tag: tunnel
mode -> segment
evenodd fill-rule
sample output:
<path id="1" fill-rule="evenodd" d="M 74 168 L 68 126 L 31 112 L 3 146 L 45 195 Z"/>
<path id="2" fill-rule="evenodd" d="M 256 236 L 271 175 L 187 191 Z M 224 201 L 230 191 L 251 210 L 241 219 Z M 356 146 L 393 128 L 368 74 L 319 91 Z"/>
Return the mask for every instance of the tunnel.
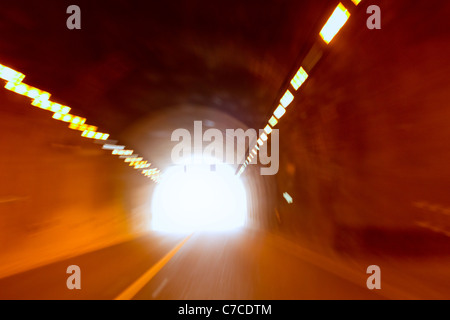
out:
<path id="1" fill-rule="evenodd" d="M 443 1 L 330 0 L 204 1 L 49 1 L 1 2 L 0 7 L 0 299 L 5 300 L 191 300 L 434 299 L 450 299 L 450 111 L 449 107 L 450 3 Z"/>

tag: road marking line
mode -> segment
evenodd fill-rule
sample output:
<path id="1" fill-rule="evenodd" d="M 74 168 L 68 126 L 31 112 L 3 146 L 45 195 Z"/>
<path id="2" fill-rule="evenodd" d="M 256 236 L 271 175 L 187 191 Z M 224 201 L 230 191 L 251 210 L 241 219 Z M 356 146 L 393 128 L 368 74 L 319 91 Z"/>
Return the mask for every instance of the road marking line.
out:
<path id="1" fill-rule="evenodd" d="M 113 300 L 129 300 L 135 296 L 169 261 L 181 248 L 187 241 L 192 235 L 192 234 L 187 237 L 174 248 L 160 260 L 154 265 L 145 273 L 118 296 Z"/>

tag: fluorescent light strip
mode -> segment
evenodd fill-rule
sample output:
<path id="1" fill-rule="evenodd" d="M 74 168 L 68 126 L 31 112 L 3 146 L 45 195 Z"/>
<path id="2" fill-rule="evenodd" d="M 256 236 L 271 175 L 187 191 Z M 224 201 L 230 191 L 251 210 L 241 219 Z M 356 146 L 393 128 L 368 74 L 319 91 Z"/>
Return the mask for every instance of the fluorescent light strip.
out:
<path id="1" fill-rule="evenodd" d="M 300 67 L 300 68 L 294 77 L 291 81 L 291 84 L 296 91 L 304 82 L 308 78 L 308 74 L 306 72 L 303 68 L 304 67 Z"/>
<path id="2" fill-rule="evenodd" d="M 32 99 L 31 105 L 53 112 L 52 118 L 61 121 L 69 123 L 69 128 L 72 129 L 82 131 L 82 136 L 88 138 L 105 141 L 111 136 L 107 133 L 97 132 L 97 127 L 85 124 L 86 119 L 75 115 L 69 114 L 71 108 L 49 100 L 51 95 L 49 93 L 21 82 L 25 77 L 25 75 L 1 64 L 0 65 L 0 79 L 6 80 L 5 88 L 16 93 Z M 104 143 L 101 149 L 112 150 L 112 154 L 124 156 L 132 156 L 134 150 L 123 150 L 126 146 L 120 146 Z M 138 168 L 148 168 L 151 164 L 146 161 L 144 163 L 140 163 Z M 159 177 L 151 177 L 155 182 L 159 182 Z M 159 173 L 155 167 L 152 172 L 156 172 Z"/>
<path id="3" fill-rule="evenodd" d="M 268 122 L 272 128 L 276 126 L 275 125 L 279 122 L 278 121 L 273 115 L 269 120 Z"/>
<path id="4" fill-rule="evenodd" d="M 319 33 L 321 37 L 326 44 L 329 44 L 334 37 L 345 24 L 350 16 L 349 12 L 342 3 L 339 3 Z M 295 99 L 291 92 L 288 89 L 280 100 L 280 103 L 269 120 L 264 130 L 265 131 L 257 141 L 256 149 L 259 150 L 259 146 L 263 145 L 263 140 L 267 141 L 267 135 L 271 133 L 273 127 L 277 125 L 279 119 L 285 114 L 286 110 L 285 108 Z M 306 81 L 309 75 L 302 66 L 301 66 L 294 77 L 292 79 L 290 83 L 295 90 L 298 90 L 302 84 Z M 360 0 L 351 0 L 356 6 L 362 1 Z M 240 173 L 244 171 L 247 164 L 247 161 L 241 168 Z"/>
<path id="5" fill-rule="evenodd" d="M 320 35 L 324 41 L 328 44 L 335 36 L 344 25 L 349 18 L 350 14 L 346 8 L 340 3 L 339 3 L 321 30 Z"/>
<path id="6" fill-rule="evenodd" d="M 270 134 L 272 131 L 272 127 L 271 129 L 270 125 L 266 125 L 266 128 L 265 126 L 264 130 L 266 134 Z"/>
<path id="7" fill-rule="evenodd" d="M 275 113 L 273 113 L 276 118 L 279 119 L 284 115 L 286 111 L 284 107 L 281 105 L 279 105 L 275 111 L 273 112 Z"/>
<path id="8" fill-rule="evenodd" d="M 111 150 L 116 150 L 114 149 L 122 150 L 126 147 L 122 145 L 114 145 L 106 144 L 102 146 L 102 149 Z"/>
<path id="9" fill-rule="evenodd" d="M 286 109 L 288 105 L 294 100 L 294 96 L 292 94 L 288 89 L 280 100 L 281 105 L 283 105 Z"/>
<path id="10" fill-rule="evenodd" d="M 261 140 L 265 142 L 265 140 L 266 142 L 268 138 L 266 134 L 264 133 L 262 133 L 260 137 L 261 137 Z"/>
<path id="11" fill-rule="evenodd" d="M 258 145 L 261 146 L 263 145 L 263 142 L 260 137 L 257 141 Z"/>

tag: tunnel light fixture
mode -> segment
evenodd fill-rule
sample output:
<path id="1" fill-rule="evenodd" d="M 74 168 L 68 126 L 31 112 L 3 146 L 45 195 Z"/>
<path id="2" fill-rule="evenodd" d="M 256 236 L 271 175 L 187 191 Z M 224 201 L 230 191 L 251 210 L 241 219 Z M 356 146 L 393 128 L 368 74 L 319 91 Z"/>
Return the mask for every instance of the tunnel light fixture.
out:
<path id="1" fill-rule="evenodd" d="M 51 96 L 48 92 L 40 91 L 39 95 L 31 102 L 32 105 L 38 107 L 42 109 L 47 110 L 51 107 L 51 103 L 49 100 L 50 96 Z"/>
<path id="2" fill-rule="evenodd" d="M 285 108 L 294 100 L 294 96 L 292 94 L 288 89 L 280 100 L 281 105 L 285 106 L 283 107 Z"/>
<path id="3" fill-rule="evenodd" d="M 276 118 L 279 119 L 284 115 L 286 111 L 284 107 L 282 105 L 278 105 L 278 106 L 274 112 L 275 113 L 273 113 Z"/>
<path id="4" fill-rule="evenodd" d="M 22 83 L 17 83 L 10 81 L 6 83 L 5 88 L 16 93 L 23 95 L 28 92 L 28 88 L 29 89 L 27 85 Z"/>
<path id="5" fill-rule="evenodd" d="M 350 14 L 343 4 L 339 3 L 321 30 L 320 33 L 321 38 L 325 41 L 328 45 L 330 42 L 344 25 L 347 21 L 350 16 Z"/>
<path id="6" fill-rule="evenodd" d="M 67 106 L 64 106 L 58 103 L 52 102 L 50 102 L 50 105 L 49 110 L 53 112 L 57 112 L 63 114 L 67 114 L 70 112 L 71 108 Z"/>
<path id="7" fill-rule="evenodd" d="M 272 115 L 268 122 L 272 128 L 275 127 L 278 122 L 278 120 L 273 116 Z"/>
<path id="8" fill-rule="evenodd" d="M 73 123 L 70 123 L 69 126 L 70 129 L 77 130 L 81 127 L 81 125 Z M 84 131 L 85 129 L 81 130 L 79 131 Z"/>
<path id="9" fill-rule="evenodd" d="M 82 136 L 88 138 L 93 138 L 96 133 L 97 132 L 93 131 L 85 130 L 84 132 L 83 130 Z"/>
<path id="10" fill-rule="evenodd" d="M 146 169 L 142 171 L 142 173 L 148 176 L 154 175 L 159 173 L 160 171 L 155 168 L 151 169 Z"/>
<path id="11" fill-rule="evenodd" d="M 109 136 L 110 135 L 106 133 L 96 132 L 97 131 L 84 130 L 82 134 L 83 137 L 89 138 L 97 140 L 107 140 Z"/>
<path id="12" fill-rule="evenodd" d="M 283 196 L 288 204 L 294 203 L 293 202 L 293 200 L 291 196 L 286 192 L 285 193 L 284 191 Z"/>
<path id="13" fill-rule="evenodd" d="M 262 141 L 265 141 L 263 142 L 267 141 L 268 137 L 265 133 L 262 133 L 260 137 Z"/>
<path id="14" fill-rule="evenodd" d="M 75 115 L 69 114 L 71 108 L 49 100 L 51 95 L 49 93 L 21 82 L 25 77 L 25 75 L 4 65 L 0 64 L 0 79 L 6 80 L 5 88 L 16 93 L 32 99 L 31 105 L 53 112 L 52 118 L 59 121 L 68 122 L 70 129 L 82 131 L 82 137 L 105 141 L 111 136 L 107 133 L 97 132 L 98 128 L 95 126 L 85 124 L 86 119 Z M 108 150 L 112 150 L 112 154 L 123 156 L 131 156 L 134 150 L 124 150 L 125 146 L 121 146 L 105 143 L 101 148 Z M 158 183 L 160 178 L 159 171 L 155 169 L 151 175 L 152 180 Z M 147 168 L 151 165 L 145 161 L 145 163 L 139 164 L 139 169 L 143 168 Z"/>
<path id="15" fill-rule="evenodd" d="M 82 124 L 79 124 L 73 123 L 74 119 L 73 118 L 70 124 L 69 123 L 69 128 L 72 129 L 80 131 L 92 131 L 97 132 L 98 128 L 95 126 L 84 124 L 84 123 L 87 120 L 83 118 L 80 119 L 83 119 L 79 121 L 83 122 Z M 77 121 L 76 119 L 75 123 Z"/>
<path id="16" fill-rule="evenodd" d="M 263 144 L 263 140 L 262 142 L 261 138 L 258 138 L 257 142 L 259 146 L 262 146 Z"/>
<path id="17" fill-rule="evenodd" d="M 49 110 L 50 109 L 52 104 L 51 103 L 49 100 L 45 99 L 41 99 L 37 98 L 36 100 L 35 98 L 31 104 L 45 110 Z"/>
<path id="18" fill-rule="evenodd" d="M 252 150 L 253 154 L 256 155 L 257 155 L 257 152 L 255 148 L 253 149 Z"/>
<path id="19" fill-rule="evenodd" d="M 73 116 L 69 114 L 62 114 L 63 116 L 61 120 L 65 122 L 71 122 L 73 118 Z"/>
<path id="20" fill-rule="evenodd" d="M 29 89 L 26 95 L 28 95 L 26 96 L 32 99 L 35 99 L 39 97 L 39 96 L 43 94 L 43 92 L 42 91 L 38 89 L 33 87 L 29 87 Z M 48 98 L 47 99 L 48 101 Z"/>
<path id="21" fill-rule="evenodd" d="M 62 114 L 57 112 L 55 112 L 52 117 L 53 118 L 57 120 L 61 120 L 62 116 Z"/>
<path id="22" fill-rule="evenodd" d="M 133 167 L 144 165 L 148 164 L 147 163 L 147 161 L 133 161 L 131 162 L 130 162 L 129 166 L 135 166 Z"/>
<path id="23" fill-rule="evenodd" d="M 5 80 L 9 82 L 15 83 L 19 83 L 24 79 L 25 75 L 21 73 L 10 68 L 0 64 L 0 78 Z"/>
<path id="24" fill-rule="evenodd" d="M 147 168 L 151 166 L 151 164 L 143 164 L 141 165 L 137 165 L 133 167 L 136 169 L 138 169 Z"/>
<path id="25" fill-rule="evenodd" d="M 151 223 L 151 228 L 156 231 L 173 232 L 216 231 L 232 230 L 243 227 L 245 223 L 247 210 L 246 193 L 243 183 L 235 174 L 235 169 L 231 166 L 224 164 L 219 164 L 215 171 L 211 171 L 209 165 L 200 165 L 185 172 L 182 165 L 172 166 L 165 171 L 163 180 L 155 189 L 149 210 L 152 212 Z"/>
<path id="26" fill-rule="evenodd" d="M 143 158 L 141 157 L 128 157 L 123 161 L 127 163 L 130 162 L 138 162 L 143 160 Z"/>
<path id="27" fill-rule="evenodd" d="M 112 152 L 113 155 L 129 155 L 133 154 L 134 151 L 132 150 L 122 150 L 114 149 Z"/>
<path id="28" fill-rule="evenodd" d="M 300 68 L 294 77 L 291 81 L 291 84 L 296 91 L 304 82 L 305 82 L 308 77 L 308 75 L 304 69 L 302 68 L 304 67 L 300 67 Z"/>
<path id="29" fill-rule="evenodd" d="M 329 44 L 339 31 L 345 24 L 350 17 L 350 13 L 344 5 L 340 2 L 339 2 L 319 33 L 321 37 L 326 44 Z M 279 103 L 268 121 L 268 125 L 264 126 L 264 131 L 259 138 L 255 147 L 252 151 L 255 149 L 259 150 L 259 146 L 262 146 L 268 138 L 267 136 L 272 132 L 273 128 L 277 125 L 280 118 L 286 113 L 286 109 L 293 101 L 295 97 L 288 88 L 279 101 Z M 318 50 L 316 43 L 304 59 L 306 68 L 306 69 L 310 71 L 320 58 L 322 55 L 322 49 Z M 290 83 L 294 90 L 297 91 L 309 77 L 308 72 L 301 66 L 291 80 Z M 356 6 L 362 1 L 360 0 L 351 0 Z M 245 169 L 246 163 L 241 167 L 243 172 Z"/>
<path id="30" fill-rule="evenodd" d="M 123 160 L 126 162 L 128 161 L 125 161 L 126 159 L 130 159 L 129 160 L 128 162 L 134 160 L 132 159 L 136 159 L 140 157 L 139 156 L 138 154 L 132 154 L 134 155 L 126 156 L 119 156 L 120 159 L 125 159 Z M 142 161 L 140 160 L 135 160 L 138 161 Z"/>
<path id="31" fill-rule="evenodd" d="M 122 145 L 121 145 L 103 144 L 102 149 L 109 150 L 122 150 L 126 147 Z"/>
<path id="32" fill-rule="evenodd" d="M 46 92 L 40 90 L 36 88 L 30 86 L 24 83 L 19 82 L 19 83 L 11 81 L 10 81 L 6 83 L 5 88 L 16 93 L 26 96 L 34 100 L 36 100 L 36 103 L 42 108 L 49 108 L 51 107 L 51 103 L 45 103 L 42 107 L 41 105 L 44 101 L 48 101 L 50 94 Z M 36 104 L 31 103 L 35 106 Z"/>
<path id="33" fill-rule="evenodd" d="M 86 121 L 86 119 L 78 116 L 74 116 L 71 120 L 71 124 L 75 126 L 79 126 L 83 125 Z M 95 129 L 94 131 L 96 131 Z"/>
<path id="34" fill-rule="evenodd" d="M 61 112 L 55 112 L 52 117 L 53 118 L 57 120 L 59 120 L 65 122 L 71 122 L 74 117 L 73 115 L 60 113 Z"/>

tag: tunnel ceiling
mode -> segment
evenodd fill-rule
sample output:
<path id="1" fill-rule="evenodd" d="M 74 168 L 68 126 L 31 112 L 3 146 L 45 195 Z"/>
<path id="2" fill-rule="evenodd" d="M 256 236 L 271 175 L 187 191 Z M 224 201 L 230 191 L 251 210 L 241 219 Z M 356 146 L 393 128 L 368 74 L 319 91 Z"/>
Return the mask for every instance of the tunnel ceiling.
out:
<path id="1" fill-rule="evenodd" d="M 26 74 L 27 83 L 51 92 L 53 100 L 70 106 L 77 112 L 119 138 L 129 125 L 142 118 L 175 106 L 198 104 L 218 109 L 235 117 L 251 127 L 259 127 L 266 121 L 286 77 L 317 36 L 317 30 L 323 22 L 324 13 L 335 5 L 336 1 L 300 1 L 296 0 L 270 1 L 189 1 L 76 1 L 81 10 L 81 30 L 70 30 L 66 28 L 67 7 L 73 3 L 64 1 L 28 2 L 24 4 L 13 2 L 5 3 L 0 14 L 0 57 L 2 62 Z"/>

